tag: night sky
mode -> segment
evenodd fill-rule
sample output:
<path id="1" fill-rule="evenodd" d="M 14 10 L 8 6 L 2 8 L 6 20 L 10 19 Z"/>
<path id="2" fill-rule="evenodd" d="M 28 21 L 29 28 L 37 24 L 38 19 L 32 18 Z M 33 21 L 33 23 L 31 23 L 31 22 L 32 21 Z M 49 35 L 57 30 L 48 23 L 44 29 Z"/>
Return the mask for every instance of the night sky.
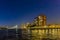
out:
<path id="1" fill-rule="evenodd" d="M 55 23 L 59 24 L 60 22 L 60 0 L 0 0 L 0 25 L 17 25 L 15 24 L 19 25 L 23 23 L 30 22 L 32 22 L 35 17 L 42 13 L 46 15 L 47 17 L 47 23 Z"/>

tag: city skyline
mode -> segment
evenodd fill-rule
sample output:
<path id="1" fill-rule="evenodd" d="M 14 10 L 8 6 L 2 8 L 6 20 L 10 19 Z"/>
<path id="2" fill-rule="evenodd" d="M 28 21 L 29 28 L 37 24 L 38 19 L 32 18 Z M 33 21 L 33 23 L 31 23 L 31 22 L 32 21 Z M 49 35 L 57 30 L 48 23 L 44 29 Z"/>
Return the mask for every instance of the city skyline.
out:
<path id="1" fill-rule="evenodd" d="M 49 23 L 53 23 L 60 24 L 60 17 L 59 19 L 60 15 L 60 0 L 49 0 L 51 1 L 45 0 L 28 0 L 30 1 L 26 0 L 0 0 L 0 25 L 19 25 L 23 23 L 32 22 L 36 16 L 37 16 L 42 13 L 46 15 L 47 17 L 47 21 L 48 25 Z"/>

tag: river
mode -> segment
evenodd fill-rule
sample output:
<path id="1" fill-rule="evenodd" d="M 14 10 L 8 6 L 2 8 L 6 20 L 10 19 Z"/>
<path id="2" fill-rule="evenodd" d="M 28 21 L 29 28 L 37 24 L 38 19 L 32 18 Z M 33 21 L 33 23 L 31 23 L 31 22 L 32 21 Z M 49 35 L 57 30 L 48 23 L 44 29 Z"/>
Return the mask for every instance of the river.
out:
<path id="1" fill-rule="evenodd" d="M 0 30 L 0 40 L 21 40 L 22 38 L 22 31 L 19 29 L 17 33 L 15 29 L 10 29 L 8 30 Z"/>

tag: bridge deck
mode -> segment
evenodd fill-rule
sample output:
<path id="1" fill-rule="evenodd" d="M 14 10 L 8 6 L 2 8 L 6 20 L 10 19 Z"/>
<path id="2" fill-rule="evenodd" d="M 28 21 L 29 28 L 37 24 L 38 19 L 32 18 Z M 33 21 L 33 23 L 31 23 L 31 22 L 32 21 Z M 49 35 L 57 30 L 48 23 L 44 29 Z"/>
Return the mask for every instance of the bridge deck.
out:
<path id="1" fill-rule="evenodd" d="M 31 27 L 30 30 L 35 30 L 36 29 L 37 30 L 42 29 L 40 30 L 47 29 L 60 29 L 60 27 L 51 28 L 47 27 L 49 28 L 45 27 L 46 28 L 42 27 L 44 28 L 40 27 Z"/>

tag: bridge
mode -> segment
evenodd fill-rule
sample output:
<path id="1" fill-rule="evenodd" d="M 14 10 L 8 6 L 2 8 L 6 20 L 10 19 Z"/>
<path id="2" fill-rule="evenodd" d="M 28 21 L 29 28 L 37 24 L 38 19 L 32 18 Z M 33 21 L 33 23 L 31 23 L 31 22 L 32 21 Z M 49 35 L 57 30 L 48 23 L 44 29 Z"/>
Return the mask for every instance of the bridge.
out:
<path id="1" fill-rule="evenodd" d="M 30 27 L 30 30 L 36 30 L 34 29 L 38 30 L 41 29 L 39 30 L 48 29 L 60 29 L 60 27 L 52 27 L 54 28 L 48 27 Z"/>

